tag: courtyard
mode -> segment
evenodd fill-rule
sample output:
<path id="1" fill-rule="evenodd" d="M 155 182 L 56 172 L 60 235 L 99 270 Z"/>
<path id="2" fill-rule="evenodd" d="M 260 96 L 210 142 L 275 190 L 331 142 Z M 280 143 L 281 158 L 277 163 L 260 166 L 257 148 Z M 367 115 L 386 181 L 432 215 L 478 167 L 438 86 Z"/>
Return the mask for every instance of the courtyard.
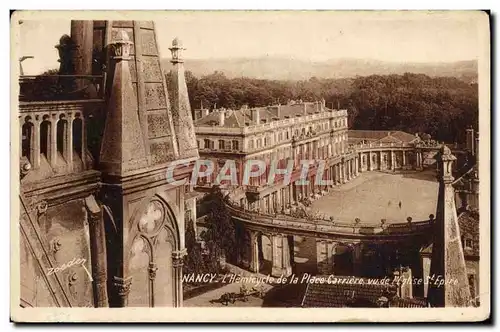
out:
<path id="1" fill-rule="evenodd" d="M 358 218 L 364 223 L 380 223 L 380 219 L 386 219 L 388 223 L 405 222 L 407 217 L 412 217 L 413 221 L 427 220 L 430 214 L 435 214 L 438 192 L 438 184 L 433 169 L 421 172 L 396 173 L 372 172 L 361 173 L 359 177 L 339 187 L 334 188 L 332 192 L 318 199 L 312 203 L 312 209 L 342 221 L 353 221 Z"/>

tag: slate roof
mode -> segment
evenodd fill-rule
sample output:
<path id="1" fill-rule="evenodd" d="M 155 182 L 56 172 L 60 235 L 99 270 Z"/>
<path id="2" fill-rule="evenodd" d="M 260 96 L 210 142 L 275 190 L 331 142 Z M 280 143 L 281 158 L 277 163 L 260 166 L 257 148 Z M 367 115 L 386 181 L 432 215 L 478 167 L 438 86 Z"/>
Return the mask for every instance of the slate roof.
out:
<path id="1" fill-rule="evenodd" d="M 395 297 L 396 292 L 396 285 L 353 284 L 333 283 L 326 283 L 322 284 L 314 283 L 307 286 L 302 303 L 302 307 L 378 307 L 377 300 L 383 296 L 389 298 Z M 326 275 L 322 277 L 328 278 Z M 343 278 L 340 276 L 337 278 Z"/>
<path id="2" fill-rule="evenodd" d="M 319 103 L 313 102 L 303 102 L 294 104 L 280 105 L 252 108 L 242 108 L 238 110 L 224 110 L 225 114 L 224 127 L 229 128 L 250 126 L 256 124 L 251 115 L 253 109 L 259 110 L 260 124 L 287 118 L 292 118 L 305 115 L 304 106 L 308 116 L 323 111 L 327 111 L 328 109 Z M 219 115 L 221 110 L 216 110 L 209 113 L 209 114 L 194 121 L 195 126 L 217 126 L 219 123 Z M 280 108 L 278 113 L 278 107 Z"/>
<path id="3" fill-rule="evenodd" d="M 411 143 L 418 139 L 417 137 L 411 134 L 401 131 L 379 130 L 348 130 L 348 137 L 351 143 L 357 143 L 362 141 L 366 141 L 370 143 L 378 142 L 389 143 Z"/>
<path id="4" fill-rule="evenodd" d="M 322 284 L 316 283 L 308 284 L 302 302 L 302 307 L 310 308 L 329 307 L 380 307 L 377 303 L 380 298 L 384 297 L 387 299 L 389 307 L 427 307 L 426 300 L 415 298 L 411 299 L 407 298 L 400 298 L 396 296 L 397 288 L 395 284 L 386 285 L 374 284 L 367 284 L 364 278 L 365 284 L 359 284 L 326 283 Z M 349 277 L 335 276 L 338 278 L 351 278 Z"/>

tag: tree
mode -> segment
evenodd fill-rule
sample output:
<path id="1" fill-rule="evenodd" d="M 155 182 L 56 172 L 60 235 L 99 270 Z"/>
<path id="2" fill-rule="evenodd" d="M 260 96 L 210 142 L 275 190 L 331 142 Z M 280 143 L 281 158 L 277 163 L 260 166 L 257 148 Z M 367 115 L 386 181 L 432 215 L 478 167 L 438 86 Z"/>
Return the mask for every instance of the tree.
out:
<path id="1" fill-rule="evenodd" d="M 190 73 L 186 72 L 186 79 L 191 102 L 198 107 L 201 103 L 208 108 L 238 108 L 245 104 L 251 107 L 286 103 L 290 100 L 317 101 L 324 98 L 328 108 L 340 108 L 348 110 L 349 129 L 382 130 L 401 130 L 410 133 L 428 133 L 436 140 L 452 143 L 465 141 L 465 128 L 471 126 L 478 129 L 478 86 L 452 77 L 431 77 L 421 74 L 406 73 L 402 75 L 374 75 L 363 77 L 332 79 L 314 78 L 296 81 L 253 79 L 244 77 L 229 79 L 220 71 L 197 79 Z"/>
<path id="2" fill-rule="evenodd" d="M 208 229 L 202 234 L 202 236 L 209 250 L 210 259 L 212 263 L 218 261 L 223 257 L 235 258 L 234 255 L 236 252 L 236 232 L 234 223 L 225 204 L 225 199 L 221 190 L 217 187 L 215 187 L 210 195 L 210 207 L 207 216 Z"/>
<path id="3" fill-rule="evenodd" d="M 184 269 L 184 273 L 188 274 L 192 273 L 197 274 L 203 273 L 206 269 L 199 244 L 197 243 L 195 233 L 194 224 L 193 220 L 189 220 L 187 226 L 185 234 L 185 244 L 187 251 L 187 256 L 185 262 Z"/>

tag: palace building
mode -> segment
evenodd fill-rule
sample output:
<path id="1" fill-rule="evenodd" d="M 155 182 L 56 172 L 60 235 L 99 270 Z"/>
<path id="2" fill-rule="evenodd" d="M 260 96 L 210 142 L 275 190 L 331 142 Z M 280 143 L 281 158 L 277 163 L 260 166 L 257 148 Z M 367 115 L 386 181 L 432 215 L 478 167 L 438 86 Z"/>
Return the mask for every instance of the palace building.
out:
<path id="1" fill-rule="evenodd" d="M 403 278 L 426 278 L 435 274 L 457 279 L 459 287 L 448 286 L 437 289 L 419 285 L 400 288 L 398 292 L 398 306 L 425 306 L 427 302 L 434 306 L 469 305 L 470 295 L 478 292 L 478 237 L 477 218 L 462 209 L 476 204 L 478 195 L 477 158 L 477 144 L 474 132 L 468 131 L 468 144 L 466 148 L 444 144 L 399 131 L 347 130 L 347 111 L 327 109 L 324 102 L 291 102 L 286 105 L 252 108 L 244 107 L 238 110 L 196 110 L 195 115 L 195 126 L 197 142 L 201 158 L 211 160 L 215 169 L 211 175 L 197 180 L 196 188 L 201 191 L 216 185 L 228 194 L 228 209 L 239 228 L 238 265 L 255 273 L 265 273 L 262 269 L 274 276 L 293 274 L 294 250 L 294 236 L 313 238 L 316 242 L 317 266 L 311 273 L 383 277 L 390 273 Z M 311 215 L 307 208 L 311 201 L 348 182 L 363 172 L 377 171 L 388 172 L 416 172 L 427 168 L 437 171 L 440 185 L 437 209 L 430 212 L 429 218 L 424 220 L 403 220 L 388 225 L 382 220 L 338 220 L 332 216 Z M 249 160 L 261 160 L 266 167 L 262 175 L 245 183 L 242 178 Z M 233 160 L 237 166 L 237 183 L 218 181 L 218 176 L 229 170 L 225 168 L 226 160 Z M 279 176 L 272 183 L 268 177 L 277 162 L 278 168 L 286 169 L 290 160 L 293 164 L 290 182 Z M 448 238 L 462 233 L 463 247 L 457 248 Z M 443 230 L 449 222 L 459 232 L 452 235 L 445 235 Z M 327 185 L 314 181 L 318 175 L 331 182 Z M 453 263 L 438 263 L 444 257 L 453 257 Z M 302 163 L 303 159 L 311 162 L 305 173 Z M 199 212 L 199 226 L 203 227 L 203 213 Z M 459 268 L 459 274 L 452 275 L 453 268 Z M 457 294 L 455 289 L 471 289 Z M 416 296 L 415 301 L 403 302 Z"/>
<path id="2" fill-rule="evenodd" d="M 65 307 L 182 306 L 182 266 L 186 251 L 184 246 L 185 210 L 196 205 L 188 187 L 167 182 L 165 169 L 171 161 L 182 161 L 185 167 L 175 175 L 180 179 L 188 177 L 198 154 L 184 74 L 181 43 L 176 38 L 172 44 L 172 82 L 166 82 L 159 51 L 154 23 L 146 21 L 71 21 L 71 35 L 62 36 L 57 47 L 61 63 L 58 75 L 20 76 L 19 118 L 20 154 L 20 220 L 21 292 L 20 305 L 24 307 L 58 306 Z M 168 95 L 167 84 L 173 93 Z"/>

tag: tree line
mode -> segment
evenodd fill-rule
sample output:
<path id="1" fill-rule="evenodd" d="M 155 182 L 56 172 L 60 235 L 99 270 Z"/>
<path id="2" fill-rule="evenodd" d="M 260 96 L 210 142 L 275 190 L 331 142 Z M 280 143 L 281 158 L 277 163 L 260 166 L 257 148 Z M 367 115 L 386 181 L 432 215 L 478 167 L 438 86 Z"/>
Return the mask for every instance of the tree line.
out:
<path id="1" fill-rule="evenodd" d="M 476 83 L 471 84 L 452 77 L 432 77 L 422 74 L 407 73 L 403 75 L 374 75 L 362 77 L 335 79 L 325 79 L 313 77 L 308 80 L 292 81 L 256 79 L 248 78 L 227 78 L 221 71 L 198 78 L 187 70 L 186 80 L 192 108 L 223 108 L 237 109 L 244 105 L 251 107 L 264 106 L 280 103 L 284 104 L 291 100 L 314 101 L 324 99 L 328 108 L 343 108 L 348 110 L 349 128 L 371 130 L 400 130 L 412 133 L 425 133 L 439 141 L 464 143 L 465 139 L 465 128 L 472 126 L 477 130 L 478 124 L 478 87 Z"/>

